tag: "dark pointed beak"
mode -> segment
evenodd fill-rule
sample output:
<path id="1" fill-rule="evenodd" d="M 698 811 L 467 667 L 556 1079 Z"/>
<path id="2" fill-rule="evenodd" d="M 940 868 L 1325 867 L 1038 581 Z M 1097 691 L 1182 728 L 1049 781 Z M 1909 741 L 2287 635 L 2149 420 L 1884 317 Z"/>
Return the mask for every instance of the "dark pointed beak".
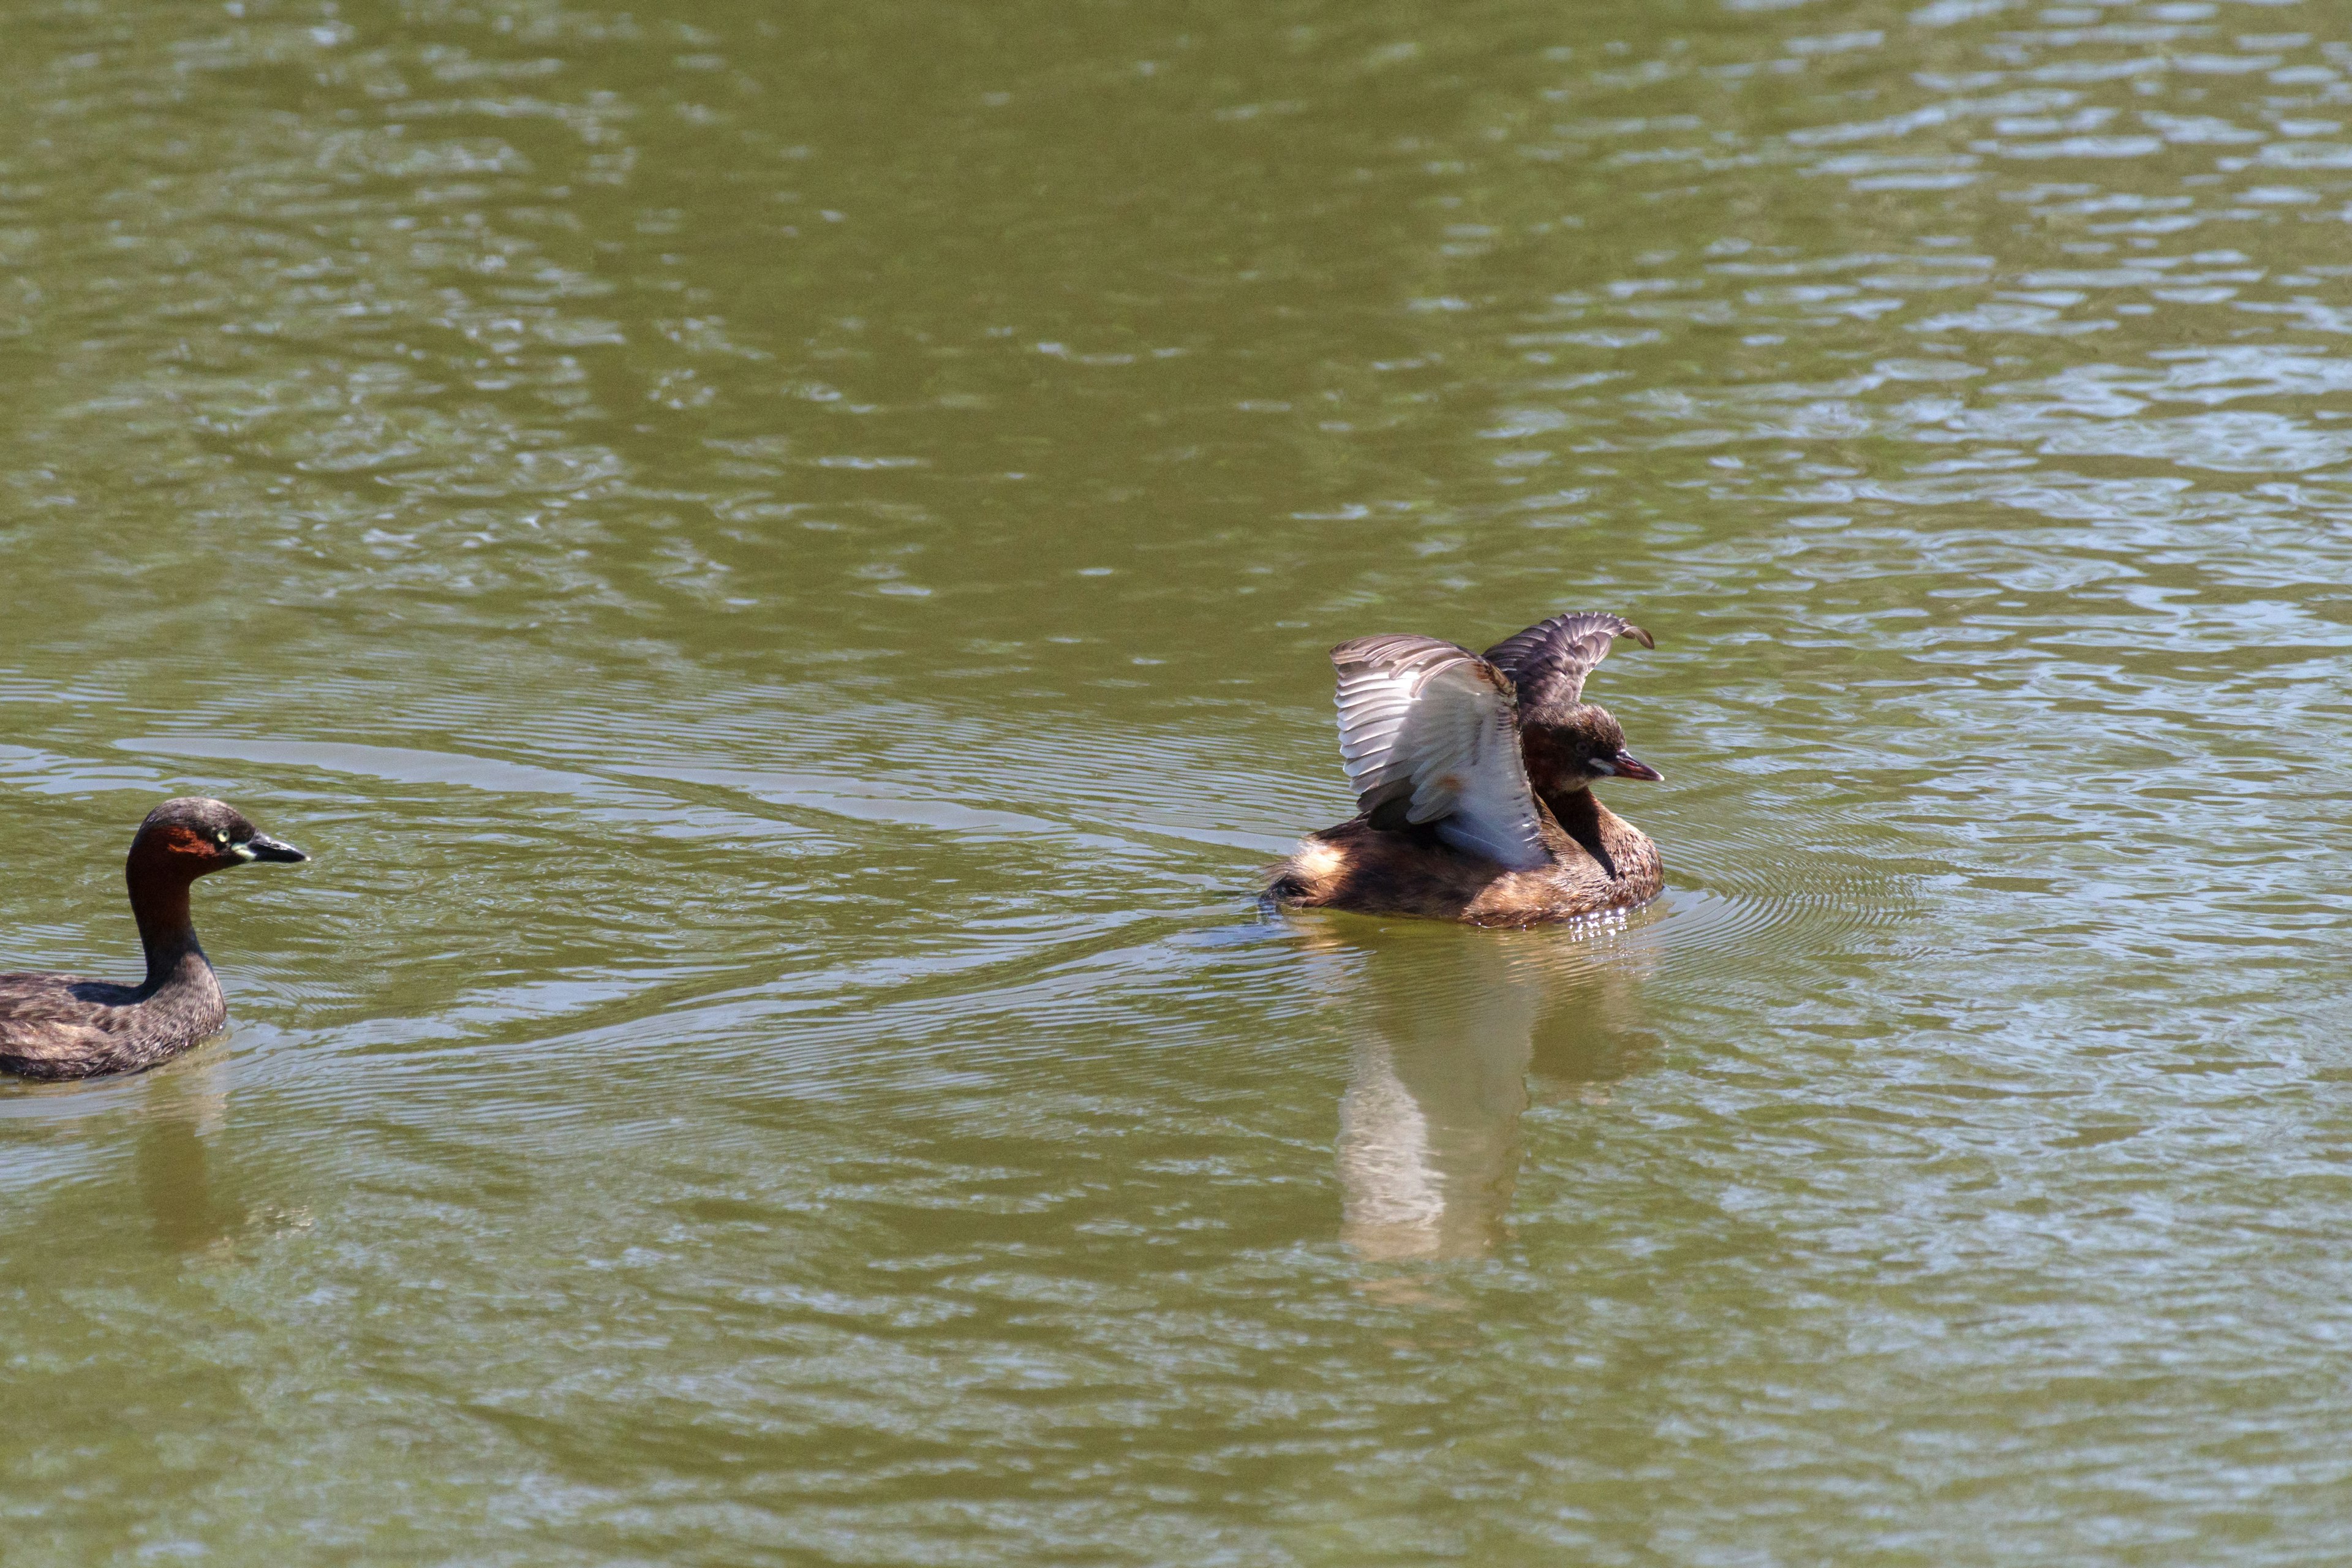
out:
<path id="1" fill-rule="evenodd" d="M 310 858 L 306 853 L 290 845 L 261 834 L 257 834 L 236 847 L 247 860 L 295 863 L 306 862 Z"/>
<path id="2" fill-rule="evenodd" d="M 1596 759 L 1595 764 L 1609 773 L 1622 778 L 1662 783 L 1664 775 L 1657 770 L 1635 758 L 1629 752 L 1621 750 L 1612 758 L 1604 760 Z"/>

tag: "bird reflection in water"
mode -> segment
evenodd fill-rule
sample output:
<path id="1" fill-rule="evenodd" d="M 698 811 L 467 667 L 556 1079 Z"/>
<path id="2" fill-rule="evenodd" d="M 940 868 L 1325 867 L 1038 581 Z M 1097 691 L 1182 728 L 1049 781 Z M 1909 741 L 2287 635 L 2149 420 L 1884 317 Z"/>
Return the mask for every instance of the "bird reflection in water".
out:
<path id="1" fill-rule="evenodd" d="M 216 1178 L 211 1152 L 226 1123 L 231 1068 L 225 1053 L 205 1052 L 152 1072 L 147 1077 L 133 1158 L 135 1181 L 152 1239 L 161 1250 L 206 1262 L 235 1262 L 242 1244 L 260 1235 L 308 1227 L 308 1212 L 246 1205 L 235 1196 L 234 1182 Z"/>
<path id="2" fill-rule="evenodd" d="M 1660 1053 L 1657 1039 L 1641 1027 L 1637 995 L 1655 952 L 1627 931 L 1496 932 L 1418 927 L 1356 934 L 1326 930 L 1309 940 L 1326 955 L 1353 957 L 1346 992 L 1355 1014 L 1350 1082 L 1340 1101 L 1337 1163 L 1342 1194 L 1341 1240 L 1362 1258 L 1381 1262 L 1470 1258 L 1486 1254 L 1504 1233 L 1521 1159 L 1521 1118 L 1535 1093 L 1605 1105 L 1612 1083 L 1640 1070 Z"/>
<path id="3" fill-rule="evenodd" d="M 136 1139 L 134 1163 L 136 1183 L 153 1239 L 162 1249 L 180 1253 L 196 1252 L 226 1237 L 236 1224 L 224 1216 L 211 1180 L 205 1140 L 217 1135 L 226 1119 L 228 1068 L 222 1060 L 193 1060 L 176 1070 L 151 1075 Z"/>

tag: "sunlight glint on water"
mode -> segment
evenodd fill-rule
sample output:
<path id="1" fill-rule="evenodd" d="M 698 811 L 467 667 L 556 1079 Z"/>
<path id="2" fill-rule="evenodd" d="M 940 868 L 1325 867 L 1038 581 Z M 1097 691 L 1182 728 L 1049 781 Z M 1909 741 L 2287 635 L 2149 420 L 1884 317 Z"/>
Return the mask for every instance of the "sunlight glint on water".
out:
<path id="1" fill-rule="evenodd" d="M 2031 1563 L 2323 1561 L 2339 1550 L 2352 1418 L 2340 1390 L 2347 1132 L 2342 814 L 2352 566 L 2352 33 L 2318 4 L 1733 4 L 1307 8 L 509 5 L 26 6 L 0 47 L 0 966 L 130 972 L 120 855 L 155 798 L 218 793 L 318 858 L 198 891 L 233 1032 L 141 1079 L 0 1089 L 0 1536 L 10 1565 L 210 1554 L 221 1562 Z M 1328 646 L 1387 629 L 1487 643 L 1558 608 L 1622 610 L 1658 634 L 1592 681 L 1667 783 L 1609 794 L 1664 849 L 1667 897 L 1590 930 L 1495 933 L 1259 911 L 1257 868 L 1349 808 L 1330 730 Z"/>

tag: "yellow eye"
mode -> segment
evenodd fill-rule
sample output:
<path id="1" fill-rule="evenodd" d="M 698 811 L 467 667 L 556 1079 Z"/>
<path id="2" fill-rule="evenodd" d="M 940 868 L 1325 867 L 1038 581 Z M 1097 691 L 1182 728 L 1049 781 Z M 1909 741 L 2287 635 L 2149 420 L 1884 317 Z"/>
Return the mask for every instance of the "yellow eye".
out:
<path id="1" fill-rule="evenodd" d="M 226 830 L 217 830 L 215 834 L 216 842 L 225 846 L 228 841 L 229 836 Z"/>

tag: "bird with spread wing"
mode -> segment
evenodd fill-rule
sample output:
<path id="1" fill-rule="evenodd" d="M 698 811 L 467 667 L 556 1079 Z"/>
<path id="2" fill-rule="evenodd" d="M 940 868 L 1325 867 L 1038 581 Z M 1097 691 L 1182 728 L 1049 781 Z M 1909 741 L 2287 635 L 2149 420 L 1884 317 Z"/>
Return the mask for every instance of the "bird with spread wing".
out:
<path id="1" fill-rule="evenodd" d="M 1433 916 L 1486 924 L 1526 924 L 1646 903 L 1663 886 L 1655 845 L 1599 802 L 1590 786 L 1602 777 L 1656 781 L 1663 775 L 1626 752 L 1621 725 L 1605 709 L 1582 701 L 1584 680 L 1621 636 L 1654 648 L 1651 634 L 1613 614 L 1584 612 L 1557 616 L 1491 647 L 1484 656 L 1434 637 L 1381 634 L 1334 647 L 1341 756 L 1361 812 L 1349 822 L 1313 835 L 1269 876 L 1268 895 L 1282 906 Z"/>

